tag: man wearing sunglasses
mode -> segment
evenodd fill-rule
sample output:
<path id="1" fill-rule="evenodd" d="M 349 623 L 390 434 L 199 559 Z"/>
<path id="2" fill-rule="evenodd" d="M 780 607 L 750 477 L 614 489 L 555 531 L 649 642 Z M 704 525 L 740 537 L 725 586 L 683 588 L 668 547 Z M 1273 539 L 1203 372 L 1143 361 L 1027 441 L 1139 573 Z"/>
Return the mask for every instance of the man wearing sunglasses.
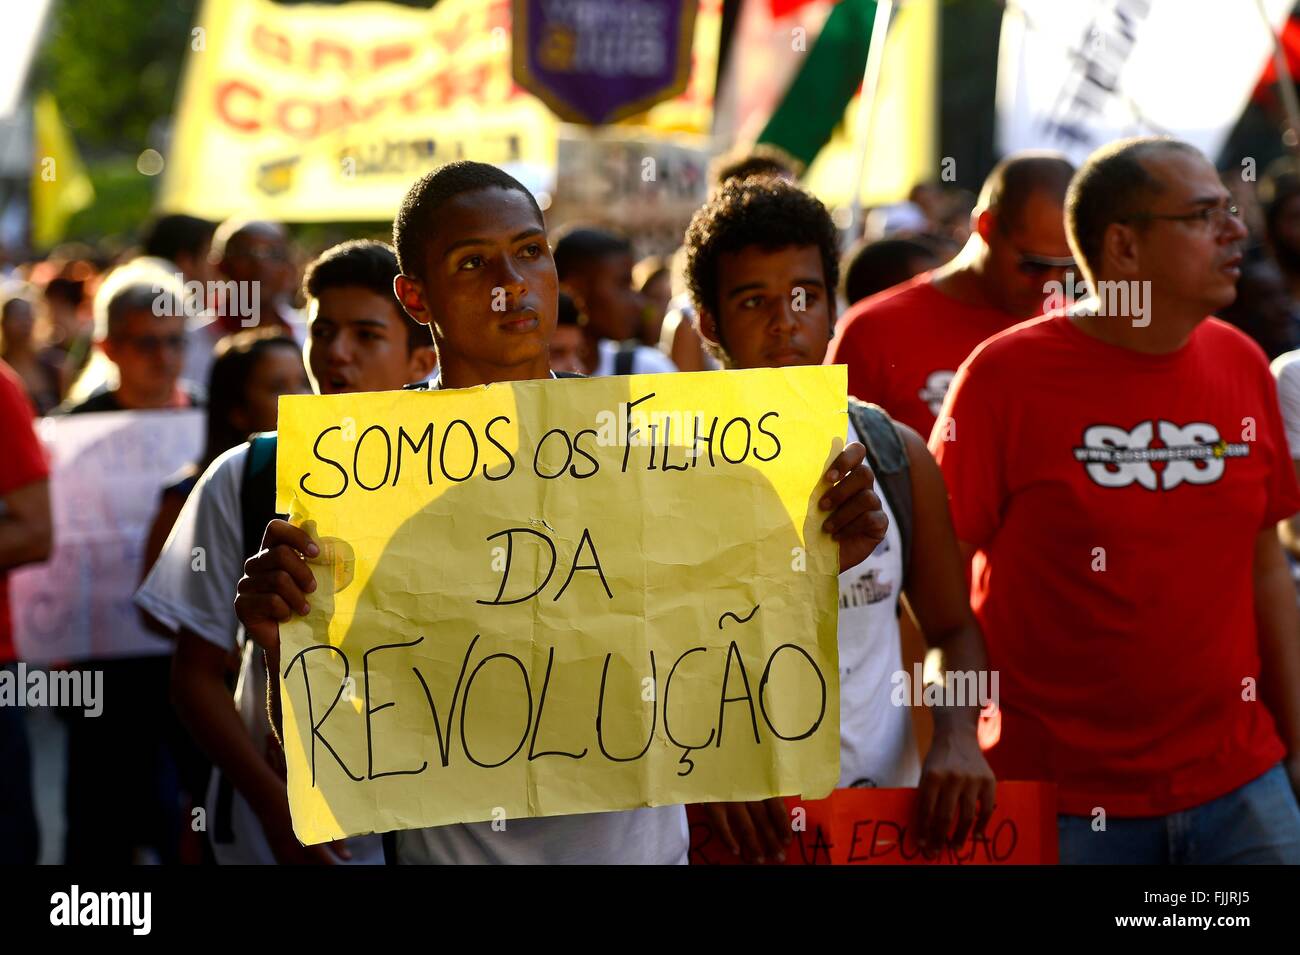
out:
<path id="1" fill-rule="evenodd" d="M 1092 289 L 1129 289 L 1126 295 L 1102 294 L 1072 310 L 1023 324 L 981 344 L 957 373 L 942 411 L 930 442 L 948 485 L 957 537 L 974 560 L 972 599 L 1001 688 L 1001 738 L 987 756 L 1000 779 L 1049 779 L 1057 784 L 1062 863 L 1300 863 L 1300 651 L 1300 614 L 1274 525 L 1300 510 L 1300 500 L 1267 358 L 1242 332 L 1209 315 L 1233 302 L 1247 233 L 1214 167 L 1190 144 L 1154 137 L 1116 142 L 1093 153 L 1072 182 L 1066 205 L 1070 242 Z M 1143 315 L 1114 305 L 1141 296 Z"/>
<path id="2" fill-rule="evenodd" d="M 206 286 L 203 313 L 192 321 L 184 374 L 189 381 L 206 382 L 214 356 L 215 345 L 224 337 L 252 327 L 278 326 L 302 347 L 306 342 L 306 318 L 291 304 L 299 281 L 284 227 L 275 222 L 243 219 L 229 219 L 218 226 L 212 239 L 210 261 L 219 280 Z"/>
<path id="3" fill-rule="evenodd" d="M 186 349 L 186 312 L 183 291 L 172 275 L 139 263 L 122 267 L 109 276 L 98 293 L 94 305 L 97 346 L 117 370 L 117 385 L 96 393 L 80 403 L 59 407 L 54 414 L 193 407 L 200 403 L 196 393 L 180 380 Z"/>
<path id="4" fill-rule="evenodd" d="M 1074 167 L 1056 153 L 1026 152 L 1003 159 L 987 177 L 972 217 L 972 235 L 959 254 L 944 266 L 855 304 L 842 318 L 825 361 L 847 364 L 850 394 L 883 406 L 892 416 L 928 436 L 955 370 L 977 344 L 1011 325 L 1042 314 L 1047 282 L 1063 282 L 1074 263 L 1063 228 L 1063 201 Z"/>

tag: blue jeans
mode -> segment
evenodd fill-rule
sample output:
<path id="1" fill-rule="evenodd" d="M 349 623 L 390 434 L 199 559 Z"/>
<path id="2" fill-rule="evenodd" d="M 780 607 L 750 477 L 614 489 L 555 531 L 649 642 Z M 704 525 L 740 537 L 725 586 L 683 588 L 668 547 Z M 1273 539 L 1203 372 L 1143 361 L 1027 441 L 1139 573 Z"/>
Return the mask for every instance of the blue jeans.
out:
<path id="1" fill-rule="evenodd" d="M 1225 795 L 1198 806 L 1164 816 L 1140 818 L 1107 818 L 1105 831 L 1094 831 L 1092 817 L 1058 815 L 1060 864 L 1300 864 L 1300 810 L 1283 767 L 1279 764 L 1254 780 Z"/>

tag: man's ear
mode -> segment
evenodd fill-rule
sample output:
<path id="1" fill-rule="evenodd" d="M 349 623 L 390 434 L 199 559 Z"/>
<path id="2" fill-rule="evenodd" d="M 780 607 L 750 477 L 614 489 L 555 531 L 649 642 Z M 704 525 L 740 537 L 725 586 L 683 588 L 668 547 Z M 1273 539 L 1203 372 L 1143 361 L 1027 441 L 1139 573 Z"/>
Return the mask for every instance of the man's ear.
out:
<path id="1" fill-rule="evenodd" d="M 972 215 L 972 231 L 976 232 L 984 241 L 986 245 L 989 244 L 990 237 L 996 229 L 997 224 L 995 213 L 988 209 L 984 209 Z"/>
<path id="2" fill-rule="evenodd" d="M 1101 271 L 1108 273 L 1114 272 L 1120 275 L 1133 275 L 1138 273 L 1140 269 L 1139 237 L 1137 228 L 1123 223 L 1113 222 L 1107 226 L 1103 235 L 1101 247 Z"/>
<path id="3" fill-rule="evenodd" d="M 408 383 L 415 383 L 424 381 L 429 378 L 437 367 L 437 354 L 435 348 L 431 342 L 429 345 L 416 348 L 409 353 L 408 366 Z"/>
<path id="4" fill-rule="evenodd" d="M 427 305 L 422 283 L 418 280 L 403 274 L 398 274 L 393 281 L 394 293 L 403 308 L 411 318 L 420 323 L 432 326 L 434 322 L 434 317 Z"/>
<path id="5" fill-rule="evenodd" d="M 120 351 L 120 345 L 111 338 L 105 338 L 97 341 L 96 343 L 105 356 L 116 365 L 119 363 Z"/>
<path id="6" fill-rule="evenodd" d="M 716 321 L 711 312 L 701 308 L 697 314 L 699 331 L 704 338 L 715 346 L 722 347 L 721 339 Z"/>

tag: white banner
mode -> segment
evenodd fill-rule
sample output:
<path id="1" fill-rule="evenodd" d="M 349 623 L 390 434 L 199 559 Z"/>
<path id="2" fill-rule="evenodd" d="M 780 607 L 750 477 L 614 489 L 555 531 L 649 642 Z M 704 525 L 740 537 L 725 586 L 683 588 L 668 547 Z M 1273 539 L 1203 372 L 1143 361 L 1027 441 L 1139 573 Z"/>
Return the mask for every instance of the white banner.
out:
<path id="1" fill-rule="evenodd" d="M 19 659 L 41 663 L 169 653 L 173 644 L 143 628 L 131 599 L 142 577 L 143 549 L 165 479 L 201 454 L 205 415 L 199 410 L 95 413 L 42 419 L 37 428 L 51 461 L 51 495 L 55 543 L 49 562 L 11 572 L 9 580 L 15 644 Z"/>
<path id="2" fill-rule="evenodd" d="M 26 80 L 27 74 L 41 35 L 41 29 L 50 5 L 50 0 L 30 0 L 24 3 L 6 4 L 3 12 L 4 29 L 0 31 L 0 118 L 9 116 L 16 108 Z"/>
<path id="3" fill-rule="evenodd" d="M 1193 144 L 1214 162 L 1273 51 L 1268 29 L 1253 0 L 1008 0 L 1001 31 L 997 96 L 998 144 L 1003 154 L 1030 148 L 1058 149 L 1078 164 L 1096 148 L 1117 138 L 1165 133 Z M 1264 10 L 1275 31 L 1283 26 L 1296 0 L 1264 0 Z"/>

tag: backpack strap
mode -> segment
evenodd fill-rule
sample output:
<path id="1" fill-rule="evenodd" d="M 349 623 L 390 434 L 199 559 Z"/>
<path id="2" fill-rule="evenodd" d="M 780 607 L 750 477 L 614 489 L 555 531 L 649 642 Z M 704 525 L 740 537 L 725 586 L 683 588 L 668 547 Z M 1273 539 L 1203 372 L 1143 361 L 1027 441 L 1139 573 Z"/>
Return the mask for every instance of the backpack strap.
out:
<path id="1" fill-rule="evenodd" d="M 241 483 L 240 496 L 244 555 L 246 559 L 259 552 L 267 525 L 275 518 L 277 438 L 275 433 L 254 435 L 250 440 Z"/>
<path id="2" fill-rule="evenodd" d="M 879 406 L 850 397 L 848 412 L 855 428 L 866 449 L 867 460 L 889 504 L 899 531 L 902 546 L 903 586 L 905 590 L 910 578 L 913 518 L 913 501 L 909 460 L 901 434 L 892 418 Z"/>
<path id="3" fill-rule="evenodd" d="M 253 435 L 250 439 L 240 484 L 240 505 L 242 544 L 245 560 L 259 552 L 267 524 L 275 517 L 277 437 L 275 433 Z M 235 841 L 233 826 L 233 811 L 234 785 L 228 774 L 219 771 L 217 786 L 212 838 L 215 844 L 228 845 Z"/>
<path id="4" fill-rule="evenodd" d="M 637 339 L 629 339 L 621 342 L 615 355 L 613 375 L 618 376 L 626 376 L 633 374 L 634 362 L 636 353 L 641 344 Z"/>

